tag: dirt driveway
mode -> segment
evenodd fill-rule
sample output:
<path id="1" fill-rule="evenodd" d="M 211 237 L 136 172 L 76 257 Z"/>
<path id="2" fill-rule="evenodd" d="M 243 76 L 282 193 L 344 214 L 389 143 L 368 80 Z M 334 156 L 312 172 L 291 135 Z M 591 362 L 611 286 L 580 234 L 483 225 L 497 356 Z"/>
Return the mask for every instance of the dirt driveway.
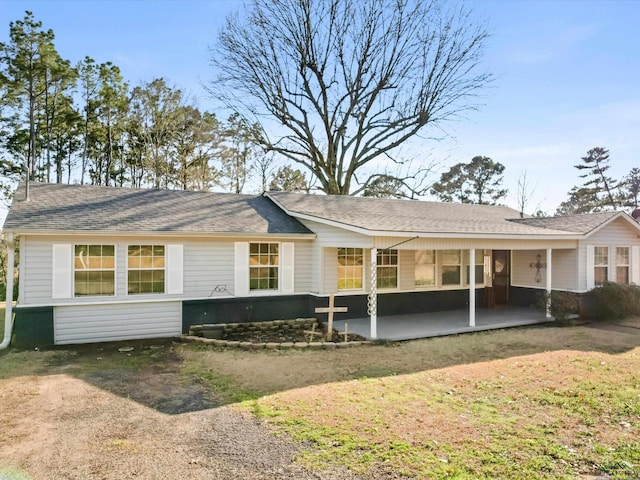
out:
<path id="1" fill-rule="evenodd" d="M 219 406 L 200 384 L 179 373 L 179 360 L 170 353 L 157 355 L 162 364 L 146 360 L 143 368 L 115 368 L 105 352 L 85 350 L 79 354 L 74 351 L 60 359 L 61 352 L 22 352 L 24 359 L 43 357 L 34 366 L 18 365 L 17 370 L 41 369 L 37 375 L 19 375 L 0 380 L 0 478 L 25 478 L 18 473 L 8 476 L 20 466 L 32 479 L 113 479 L 132 478 L 155 479 L 255 479 L 355 478 L 346 472 L 326 472 L 320 478 L 292 462 L 299 447 L 277 436 L 252 416 L 228 406 Z M 105 368 L 96 368 L 84 357 L 94 355 L 98 364 L 105 359 Z"/>

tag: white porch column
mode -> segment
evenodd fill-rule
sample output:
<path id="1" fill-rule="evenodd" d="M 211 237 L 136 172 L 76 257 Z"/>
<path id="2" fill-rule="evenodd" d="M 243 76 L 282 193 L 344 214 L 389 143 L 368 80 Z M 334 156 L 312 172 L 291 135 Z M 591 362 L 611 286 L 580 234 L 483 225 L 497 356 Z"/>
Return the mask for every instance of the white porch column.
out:
<path id="1" fill-rule="evenodd" d="M 377 339 L 377 248 L 371 248 L 371 262 L 370 260 L 371 271 L 370 279 L 371 283 L 368 298 L 368 312 L 370 316 L 370 335 L 371 339 Z"/>
<path id="2" fill-rule="evenodd" d="M 551 317 L 550 306 L 550 296 L 552 289 L 552 249 L 547 247 L 546 252 L 546 288 L 548 301 L 546 307 L 546 317 L 549 318 Z"/>
<path id="3" fill-rule="evenodd" d="M 13 288 L 14 284 L 15 252 L 15 245 L 13 235 L 8 233 L 4 241 L 7 247 L 7 267 L 6 290 L 6 303 L 4 327 L 4 336 L 2 341 L 0 344 L 0 350 L 5 349 L 10 343 L 13 323 L 12 322 Z"/>
<path id="4" fill-rule="evenodd" d="M 470 249 L 469 252 L 469 327 L 475 327 L 476 293 L 475 265 L 475 249 Z"/>

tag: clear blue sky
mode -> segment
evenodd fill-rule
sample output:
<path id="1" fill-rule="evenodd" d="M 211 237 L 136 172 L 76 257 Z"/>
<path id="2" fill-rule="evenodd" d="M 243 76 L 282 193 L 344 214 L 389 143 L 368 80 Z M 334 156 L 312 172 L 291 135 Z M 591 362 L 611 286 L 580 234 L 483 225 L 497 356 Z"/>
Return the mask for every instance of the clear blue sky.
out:
<path id="1" fill-rule="evenodd" d="M 590 148 L 600 146 L 610 149 L 612 175 L 618 179 L 640 163 L 640 36 L 638 30 L 640 0 L 547 0 L 478 0 L 467 2 L 478 18 L 486 18 L 493 35 L 486 48 L 485 67 L 497 77 L 483 101 L 485 105 L 466 119 L 447 126 L 454 138 L 436 143 L 425 142 L 424 150 L 431 160 L 441 160 L 441 169 L 482 154 L 506 165 L 506 184 L 514 193 L 518 176 L 525 170 L 535 190 L 528 210 L 532 211 L 538 206 L 550 213 L 564 200 L 569 189 L 580 182 L 577 170 L 573 167 Z M 231 11 L 243 9 L 240 0 L 183 1 L 117 0 L 34 1 L 0 0 L 0 41 L 8 40 L 8 22 L 23 18 L 25 9 L 31 10 L 44 27 L 53 29 L 59 54 L 75 63 L 87 54 L 99 62 L 112 61 L 121 68 L 125 78 L 133 84 L 162 77 L 196 97 L 201 108 L 214 109 L 213 104 L 200 85 L 213 77 L 207 48 L 213 44 L 224 17 Z M 513 194 L 506 201 L 511 206 L 516 206 Z"/>

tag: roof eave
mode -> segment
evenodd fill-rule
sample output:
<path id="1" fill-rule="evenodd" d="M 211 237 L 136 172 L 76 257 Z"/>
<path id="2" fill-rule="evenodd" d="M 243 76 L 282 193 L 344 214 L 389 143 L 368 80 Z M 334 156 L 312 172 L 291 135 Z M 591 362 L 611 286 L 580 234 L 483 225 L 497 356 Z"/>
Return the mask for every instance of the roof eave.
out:
<path id="1" fill-rule="evenodd" d="M 588 232 L 584 233 L 584 239 L 596 233 L 611 223 L 619 218 L 621 218 L 628 222 L 635 229 L 640 233 L 640 224 L 637 222 L 629 215 L 625 212 L 617 212 L 617 213 L 593 229 Z"/>
<path id="2" fill-rule="evenodd" d="M 488 238 L 503 239 L 516 239 L 521 240 L 525 239 L 544 240 L 579 240 L 584 238 L 584 235 L 569 232 L 565 234 L 551 233 L 547 234 L 543 233 L 535 234 L 510 234 L 486 232 L 481 233 L 459 232 L 434 232 L 402 231 L 370 230 L 360 227 L 335 221 L 320 217 L 288 210 L 284 209 L 291 216 L 304 220 L 312 221 L 357 233 L 366 236 L 372 237 L 376 236 L 381 237 L 404 237 L 427 238 L 461 238 L 459 237 L 484 239 Z"/>
<path id="3" fill-rule="evenodd" d="M 17 236 L 26 235 L 48 236 L 55 235 L 65 235 L 102 236 L 115 237 L 120 236 L 169 237 L 220 238 L 261 238 L 270 237 L 284 239 L 307 239 L 311 240 L 316 238 L 316 233 L 269 233 L 247 232 L 195 232 L 173 231 L 124 231 L 102 230 L 64 230 L 42 229 L 3 229 L 3 232 L 12 233 Z"/>

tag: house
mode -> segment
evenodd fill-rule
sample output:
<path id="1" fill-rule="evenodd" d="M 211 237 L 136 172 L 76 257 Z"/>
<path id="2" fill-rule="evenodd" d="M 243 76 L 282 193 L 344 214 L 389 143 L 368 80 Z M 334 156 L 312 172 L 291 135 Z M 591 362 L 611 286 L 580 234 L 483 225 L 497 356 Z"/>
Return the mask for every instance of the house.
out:
<path id="1" fill-rule="evenodd" d="M 326 304 L 326 297 L 334 292 L 350 310 L 342 318 L 371 317 L 373 338 L 377 316 L 468 308 L 470 326 L 475 324 L 475 312 L 489 300 L 491 305 L 533 305 L 543 291 L 560 290 L 583 293 L 606 280 L 640 284 L 640 226 L 626 213 L 612 212 L 549 218 L 521 218 L 518 212 L 508 207 L 272 192 L 260 196 L 165 190 L 138 190 L 107 187 L 32 183 L 28 202 L 17 192 L 3 227 L 11 257 L 15 239 L 19 240 L 19 294 L 15 311 L 15 338 L 37 344 L 61 344 L 175 336 L 187 331 L 192 324 L 256 321 L 313 316 L 314 308 Z"/>

